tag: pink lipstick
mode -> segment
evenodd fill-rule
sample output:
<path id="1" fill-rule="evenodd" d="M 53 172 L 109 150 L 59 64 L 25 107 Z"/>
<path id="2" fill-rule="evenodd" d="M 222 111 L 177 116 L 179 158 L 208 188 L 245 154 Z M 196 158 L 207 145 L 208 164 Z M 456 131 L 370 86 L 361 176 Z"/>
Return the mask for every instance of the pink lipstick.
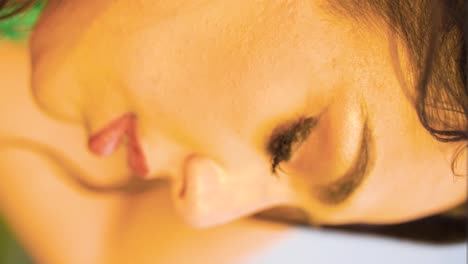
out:
<path id="1" fill-rule="evenodd" d="M 138 139 L 137 132 L 137 123 L 135 114 L 131 113 L 127 113 L 116 119 L 99 131 L 91 136 L 88 142 L 88 146 L 91 152 L 100 156 L 108 156 L 112 154 L 122 142 L 125 136 L 126 137 L 127 157 L 127 163 L 131 171 L 137 176 L 143 178 L 149 173 L 145 157 Z"/>

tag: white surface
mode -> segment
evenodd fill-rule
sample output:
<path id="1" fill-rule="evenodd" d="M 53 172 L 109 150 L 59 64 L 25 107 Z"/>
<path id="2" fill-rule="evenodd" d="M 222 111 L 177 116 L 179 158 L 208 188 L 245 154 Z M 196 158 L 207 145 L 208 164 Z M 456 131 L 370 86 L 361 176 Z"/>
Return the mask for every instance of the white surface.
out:
<path id="1" fill-rule="evenodd" d="M 322 264 L 347 263 L 370 264 L 393 263 L 409 263 L 414 264 L 418 263 L 431 264 L 440 263 L 446 264 L 467 263 L 467 243 L 463 243 L 447 245 L 439 245 L 423 244 L 367 235 L 360 235 L 346 234 L 338 232 L 307 229 L 298 228 L 290 233 L 287 237 L 265 251 L 259 253 L 246 262 L 250 264 L 292 264 L 313 263 Z"/>

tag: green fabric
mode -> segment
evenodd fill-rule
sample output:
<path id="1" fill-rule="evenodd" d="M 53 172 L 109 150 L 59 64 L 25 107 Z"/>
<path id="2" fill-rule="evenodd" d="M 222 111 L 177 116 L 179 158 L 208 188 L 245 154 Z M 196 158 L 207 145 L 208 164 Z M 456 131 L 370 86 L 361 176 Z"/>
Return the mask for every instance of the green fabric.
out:
<path id="1" fill-rule="evenodd" d="M 0 217 L 0 264 L 32 264 L 33 262 L 15 240 L 12 234 L 6 225 L 4 221 Z"/>
<path id="2" fill-rule="evenodd" d="M 0 20 L 0 40 L 5 38 L 11 40 L 15 41 L 22 40 L 28 37 L 31 30 L 35 24 L 40 15 L 43 8 L 45 4 L 45 1 L 39 1 L 33 5 L 33 7 L 22 13 L 4 20 Z M 0 16 L 11 10 L 6 9 L 8 10 L 0 11 Z"/>

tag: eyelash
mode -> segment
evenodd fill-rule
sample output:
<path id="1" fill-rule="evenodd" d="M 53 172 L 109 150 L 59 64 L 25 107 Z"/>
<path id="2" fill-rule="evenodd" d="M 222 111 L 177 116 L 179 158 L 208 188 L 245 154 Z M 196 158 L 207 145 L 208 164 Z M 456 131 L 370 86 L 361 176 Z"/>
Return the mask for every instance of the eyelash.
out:
<path id="1" fill-rule="evenodd" d="M 277 169 L 282 162 L 287 161 L 291 158 L 291 149 L 295 136 L 292 137 L 284 134 L 282 134 L 277 137 L 272 145 L 272 149 L 270 151 L 273 155 L 272 154 L 271 167 L 271 171 L 275 176 L 279 176 L 277 174 Z"/>
<path id="2" fill-rule="evenodd" d="M 312 130 L 312 128 L 316 126 L 318 119 L 316 118 L 306 118 L 302 117 L 287 131 L 279 134 L 271 140 L 271 144 L 269 144 L 268 150 L 272 157 L 271 164 L 271 171 L 274 175 L 278 177 L 277 170 L 280 164 L 285 161 L 289 161 L 291 158 L 293 145 L 297 142 L 303 141 L 309 135 Z"/>

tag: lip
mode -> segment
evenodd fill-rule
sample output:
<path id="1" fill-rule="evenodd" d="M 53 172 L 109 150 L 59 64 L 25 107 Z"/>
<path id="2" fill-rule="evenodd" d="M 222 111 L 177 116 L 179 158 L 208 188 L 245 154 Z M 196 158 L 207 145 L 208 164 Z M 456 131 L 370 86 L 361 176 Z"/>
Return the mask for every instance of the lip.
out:
<path id="1" fill-rule="evenodd" d="M 131 113 L 126 113 L 112 121 L 106 126 L 91 136 L 88 141 L 88 147 L 91 152 L 99 156 L 108 156 L 114 153 L 121 144 L 124 138 L 126 137 L 127 161 L 128 166 L 134 175 L 140 178 L 145 178 L 149 172 L 146 160 L 137 133 L 137 118 L 135 114 Z"/>

